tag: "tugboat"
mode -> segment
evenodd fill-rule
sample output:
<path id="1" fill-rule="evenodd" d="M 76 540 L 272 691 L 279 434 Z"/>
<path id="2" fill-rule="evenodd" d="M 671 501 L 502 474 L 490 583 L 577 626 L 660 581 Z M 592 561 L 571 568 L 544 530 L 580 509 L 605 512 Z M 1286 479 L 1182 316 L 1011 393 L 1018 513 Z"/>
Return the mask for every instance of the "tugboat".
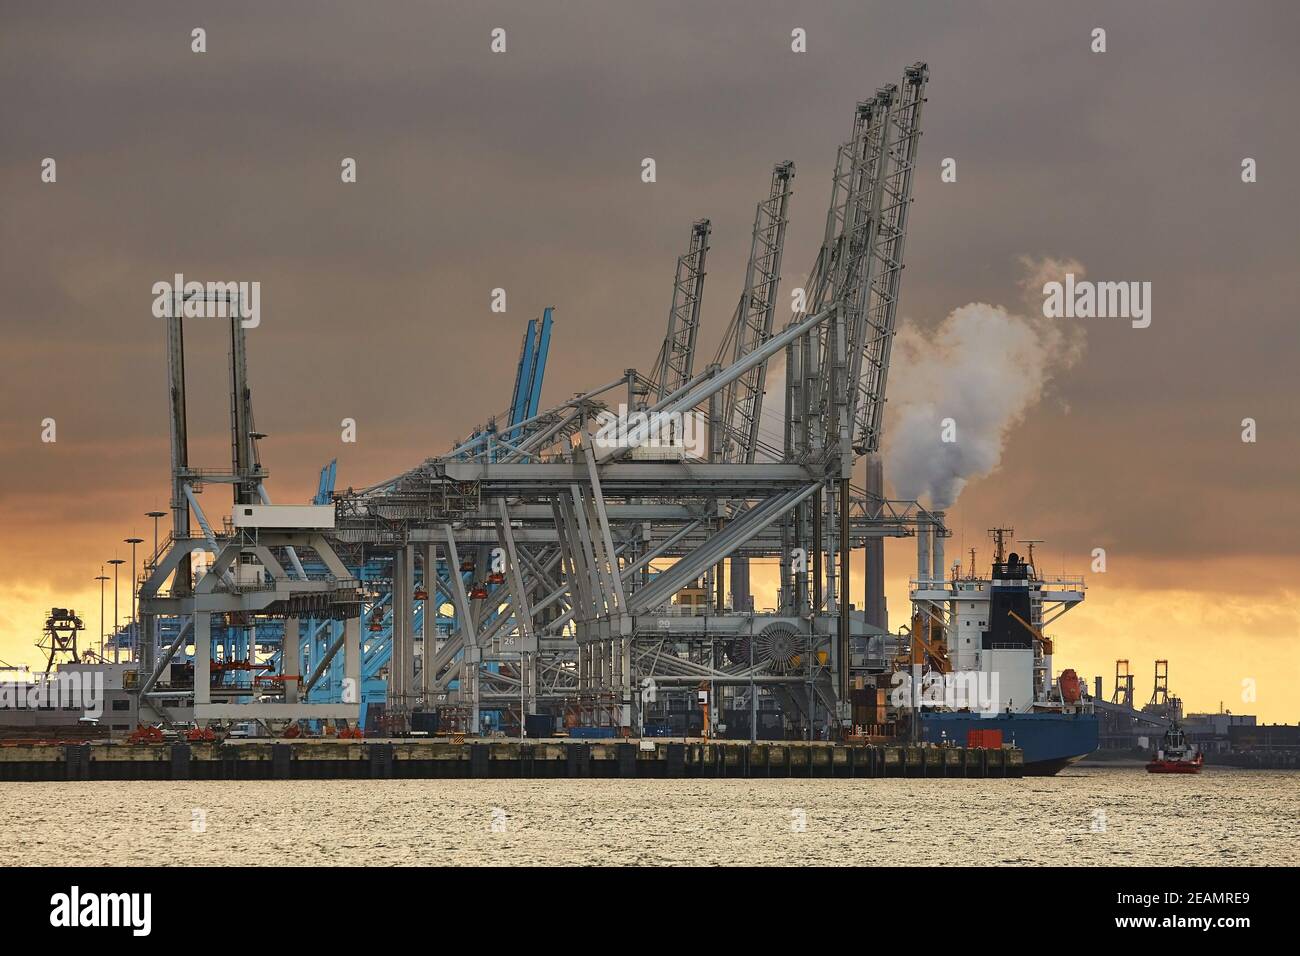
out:
<path id="1" fill-rule="evenodd" d="M 1161 745 L 1155 756 L 1146 766 L 1147 773 L 1199 773 L 1203 765 L 1203 755 L 1195 745 L 1188 743 L 1180 726 L 1174 722 L 1164 734 Z"/>

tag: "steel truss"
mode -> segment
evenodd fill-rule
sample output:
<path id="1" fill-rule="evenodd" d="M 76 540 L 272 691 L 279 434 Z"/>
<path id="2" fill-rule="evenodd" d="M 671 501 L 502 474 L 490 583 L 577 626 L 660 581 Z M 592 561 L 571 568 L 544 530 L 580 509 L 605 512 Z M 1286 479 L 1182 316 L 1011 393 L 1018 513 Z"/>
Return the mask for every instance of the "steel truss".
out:
<path id="1" fill-rule="evenodd" d="M 332 493 L 333 521 L 321 529 L 213 527 L 195 497 L 205 484 L 230 482 L 236 505 L 267 500 L 243 367 L 243 329 L 232 321 L 232 472 L 200 473 L 187 462 L 180 319 L 169 320 L 173 447 L 173 528 L 140 592 L 149 651 L 141 703 L 185 695 L 156 689 L 167 663 L 193 641 L 196 679 L 187 709 L 154 708 L 166 719 L 257 720 L 281 727 L 302 719 L 346 721 L 361 717 L 347 684 L 387 672 L 386 715 L 393 730 L 409 729 L 428 711 L 454 716 L 470 734 L 484 730 L 487 714 L 549 714 L 632 734 L 707 695 L 710 714 L 778 712 L 792 733 L 834 736 L 845 731 L 849 682 L 891 656 L 893 638 L 849 605 L 848 556 L 889 536 L 947 536 L 941 515 L 851 484 L 856 456 L 877 450 L 927 68 L 918 64 L 855 110 L 852 136 L 838 152 L 825 237 L 809 284 L 807 308 L 773 331 L 794 165 L 779 163 L 757 211 L 740 302 L 716 360 L 701 372 L 693 367 L 710 230 L 707 219 L 693 223 L 689 250 L 678 260 L 667 335 L 651 375 L 631 369 L 615 380 L 542 412 L 524 399 L 541 385 L 523 361 L 502 430 L 488 422 L 443 455 L 368 488 Z M 614 446 L 595 439 L 599 418 L 614 404 L 664 415 L 699 415 L 708 424 L 707 454 L 647 457 L 640 451 L 654 428 L 638 426 Z M 251 670 L 279 672 L 272 685 L 212 683 L 209 645 L 214 626 L 263 631 L 274 621 L 281 629 L 274 644 L 247 639 Z M 770 358 L 786 358 L 784 433 L 779 448 L 758 434 Z M 749 561 L 777 562 L 781 587 L 770 609 L 753 610 Z M 186 624 L 165 649 L 155 643 L 158 615 L 179 616 Z M 192 578 L 189 557 L 197 548 L 213 555 L 207 571 Z M 730 600 L 724 587 L 729 559 L 734 573 Z"/>

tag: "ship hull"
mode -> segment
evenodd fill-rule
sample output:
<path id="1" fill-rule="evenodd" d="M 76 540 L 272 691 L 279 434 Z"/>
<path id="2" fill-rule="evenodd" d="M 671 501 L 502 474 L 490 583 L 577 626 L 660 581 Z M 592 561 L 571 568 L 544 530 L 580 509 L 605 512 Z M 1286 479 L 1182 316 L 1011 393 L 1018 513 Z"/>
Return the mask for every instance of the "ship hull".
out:
<path id="1" fill-rule="evenodd" d="M 1016 713 L 984 717 L 977 714 L 935 712 L 922 717 L 922 738 L 929 742 L 965 745 L 969 730 L 1001 730 L 1004 744 L 1020 748 L 1024 754 L 1024 775 L 1051 776 L 1099 748 L 1099 721 L 1096 714 Z"/>
<path id="2" fill-rule="evenodd" d="M 1148 773 L 1175 774 L 1195 774 L 1200 772 L 1202 765 L 1202 760 L 1182 761 L 1156 759 L 1147 764 L 1146 769 Z"/>

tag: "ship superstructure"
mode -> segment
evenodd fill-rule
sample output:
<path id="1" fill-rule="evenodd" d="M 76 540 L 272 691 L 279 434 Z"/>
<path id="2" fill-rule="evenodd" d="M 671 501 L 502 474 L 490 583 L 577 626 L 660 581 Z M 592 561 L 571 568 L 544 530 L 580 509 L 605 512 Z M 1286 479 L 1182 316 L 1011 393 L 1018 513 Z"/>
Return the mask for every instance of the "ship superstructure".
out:
<path id="1" fill-rule="evenodd" d="M 1007 550 L 1012 528 L 990 528 L 994 552 L 987 578 L 976 571 L 974 551 L 966 568 L 956 562 L 945 575 L 941 553 L 919 561 L 919 576 L 910 582 L 913 603 L 911 673 L 913 683 L 924 680 L 925 672 L 972 676 L 984 699 L 958 702 L 964 706 L 922 709 L 921 725 L 928 740 L 963 738 L 970 729 L 998 729 L 1026 750 L 1026 765 L 1041 764 L 1040 772 L 1051 772 L 1097 748 L 1097 723 L 1084 684 L 1071 668 L 1055 675 L 1053 642 L 1044 629 L 1085 599 L 1083 578 L 1044 576 L 1034 564 L 1033 547 L 1038 541 L 1025 540 L 1027 555 Z"/>

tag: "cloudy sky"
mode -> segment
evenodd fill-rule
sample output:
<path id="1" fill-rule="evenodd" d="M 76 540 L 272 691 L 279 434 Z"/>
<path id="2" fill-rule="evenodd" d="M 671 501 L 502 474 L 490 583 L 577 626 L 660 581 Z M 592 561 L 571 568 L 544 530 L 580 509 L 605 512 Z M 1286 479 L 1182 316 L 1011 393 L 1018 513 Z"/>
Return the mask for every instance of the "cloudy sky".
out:
<path id="1" fill-rule="evenodd" d="M 180 272 L 195 278 L 260 280 L 263 325 L 248 335 L 254 404 L 275 500 L 306 500 L 322 463 L 339 458 L 340 486 L 360 486 L 414 464 L 505 405 L 524 323 L 548 304 L 557 308 L 545 403 L 651 363 L 663 335 L 674 264 L 696 217 L 714 223 L 701 348 L 710 355 L 738 297 L 753 211 L 776 160 L 796 162 L 784 290 L 804 280 L 820 238 L 835 144 L 848 133 L 854 104 L 919 59 L 932 70 L 900 313 L 903 329 L 886 429 L 927 394 L 937 415 L 968 398 L 942 370 L 979 351 L 975 391 L 1009 387 L 987 477 L 972 476 L 951 512 L 953 558 L 999 523 L 1039 539 L 1050 570 L 1088 571 L 1094 547 L 1107 549 L 1107 573 L 1091 575 L 1088 601 L 1058 626 L 1058 661 L 1091 675 L 1131 657 L 1144 696 L 1155 656 L 1171 659 L 1171 683 L 1192 708 L 1256 712 L 1274 721 L 1300 720 L 1300 613 L 1298 603 L 1297 241 L 1300 67 L 1293 52 L 1300 14 L 1292 3 L 758 3 L 9 3 L 0 12 L 0 315 L 0 659 L 29 660 L 47 608 L 75 605 L 98 631 L 96 573 L 130 535 L 152 536 L 144 511 L 166 506 L 168 457 L 163 326 L 150 312 L 152 284 Z M 1024 283 L 1047 263 L 1076 263 L 1091 279 L 1152 283 L 1151 327 L 1110 319 L 1043 320 Z M 215 327 L 188 331 L 192 460 L 219 466 L 228 459 L 225 343 Z M 890 545 L 890 606 L 901 624 L 910 547 Z M 975 303 L 1001 316 L 976 343 L 951 314 Z M 339 443 L 342 418 L 357 419 L 358 444 Z M 494 287 L 507 289 L 507 313 L 488 311 Z M 358 182 L 340 182 L 342 158 L 357 159 Z M 657 183 L 640 182 L 642 158 L 656 159 Z M 494 27 L 506 29 L 507 53 L 489 52 Z M 193 28 L 207 30 L 207 53 L 190 52 Z M 807 30 L 807 53 L 790 51 L 792 29 Z M 1257 160 L 1258 182 L 1241 182 L 1243 158 Z M 44 158 L 57 160 L 57 183 L 40 181 Z M 957 182 L 940 181 L 943 159 L 956 159 Z M 57 442 L 40 441 L 44 418 L 56 419 Z M 1257 420 L 1258 441 L 1240 440 L 1246 417 Z M 1106 29 L 1106 53 L 1091 52 L 1096 27 Z"/>

